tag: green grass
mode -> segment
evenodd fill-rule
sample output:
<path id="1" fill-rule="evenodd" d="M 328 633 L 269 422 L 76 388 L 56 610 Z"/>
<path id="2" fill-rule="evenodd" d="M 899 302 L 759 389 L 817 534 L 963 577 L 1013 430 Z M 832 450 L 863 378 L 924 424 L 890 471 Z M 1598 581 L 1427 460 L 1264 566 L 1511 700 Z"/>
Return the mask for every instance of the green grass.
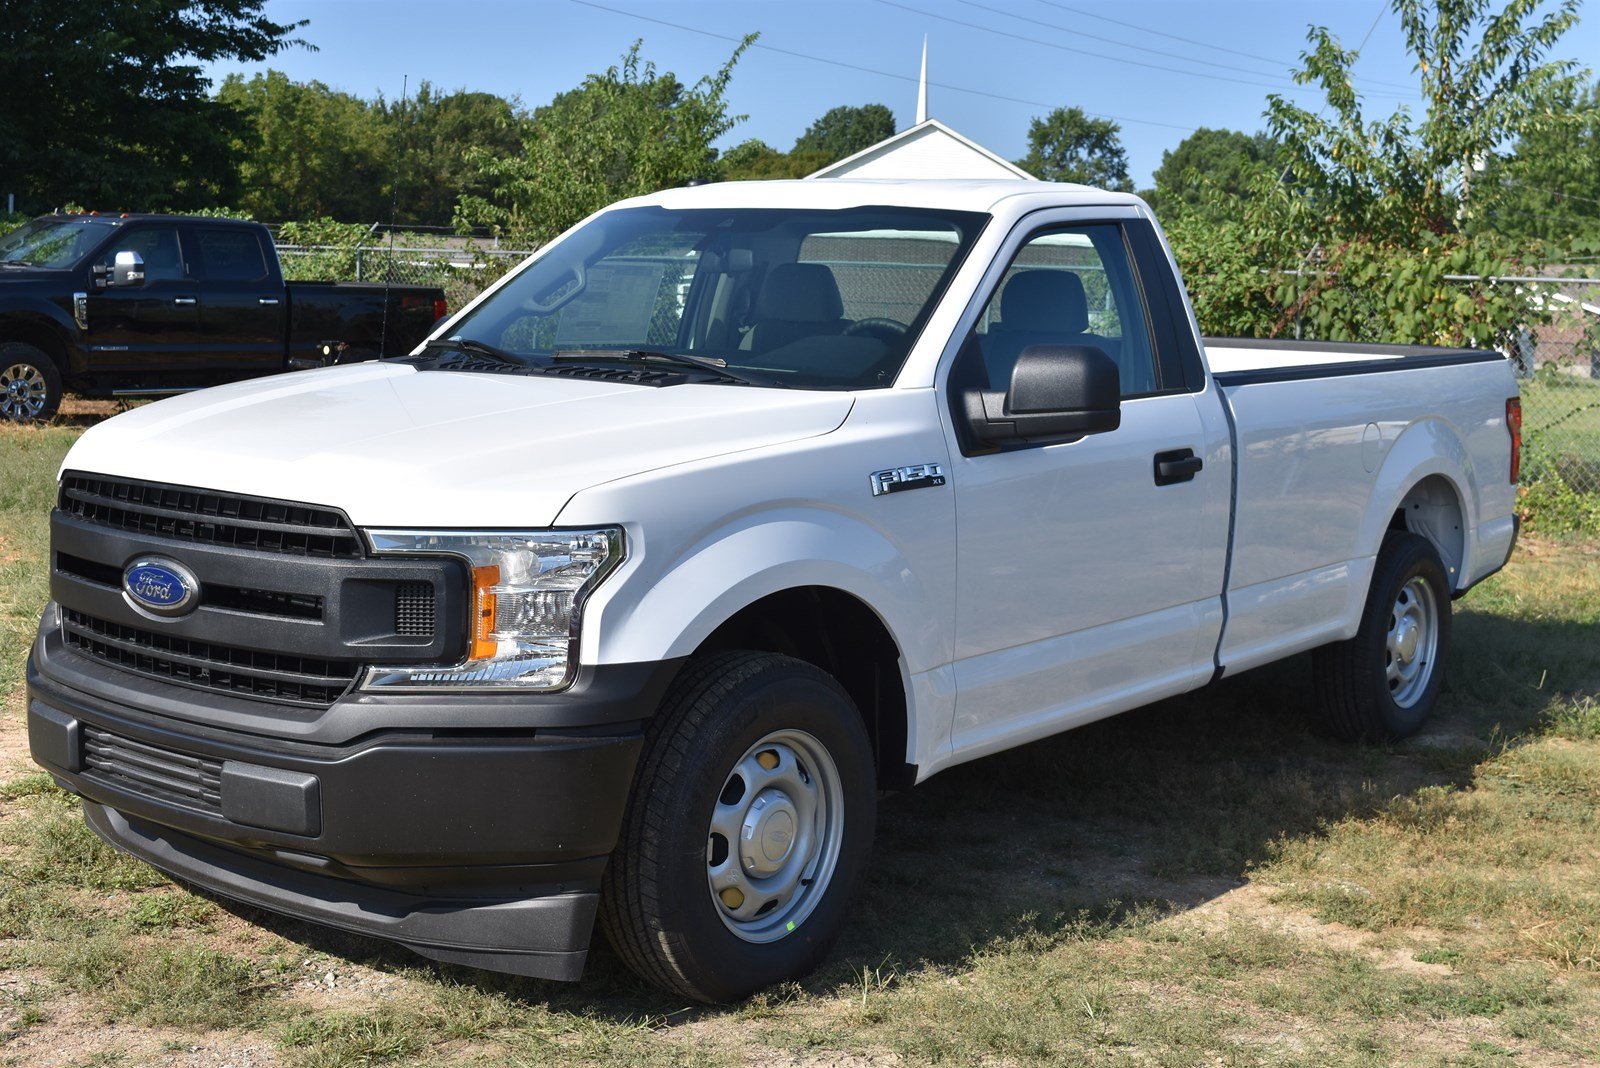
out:
<path id="1" fill-rule="evenodd" d="M 638 983 L 598 941 L 583 983 L 551 984 L 429 964 L 397 948 L 222 904 L 191 893 L 98 843 L 47 777 L 18 771 L 0 784 L 0 969 L 21 983 L 0 989 L 0 1064 L 81 1033 L 122 1050 L 122 1064 L 161 1060 L 163 1042 L 266 1043 L 286 1065 L 455 1064 L 829 1064 L 896 1056 L 905 1064 L 1501 1065 L 1600 1061 L 1600 550 L 1592 543 L 1531 540 L 1503 573 L 1459 603 L 1448 693 L 1430 730 L 1404 746 L 1353 748 L 1322 737 L 1309 713 L 1304 659 L 1229 678 L 1218 687 L 958 768 L 883 803 L 875 862 L 842 941 L 819 974 L 727 1009 L 691 1007 Z M 0 430 L 0 545 L 5 546 L 0 684 L 10 688 L 14 732 L 21 663 L 44 592 L 44 524 L 55 468 L 72 432 Z"/>

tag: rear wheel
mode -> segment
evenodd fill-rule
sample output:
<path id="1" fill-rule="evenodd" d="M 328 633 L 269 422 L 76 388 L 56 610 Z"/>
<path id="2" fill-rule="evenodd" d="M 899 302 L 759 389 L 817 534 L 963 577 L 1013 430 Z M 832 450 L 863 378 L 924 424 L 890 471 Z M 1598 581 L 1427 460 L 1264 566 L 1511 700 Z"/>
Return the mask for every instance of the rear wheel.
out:
<path id="1" fill-rule="evenodd" d="M 1419 730 L 1432 710 L 1442 685 L 1451 627 L 1450 589 L 1443 562 L 1430 542 L 1415 534 L 1395 530 L 1386 536 L 1375 569 L 1360 628 L 1354 638 L 1317 649 L 1313 661 L 1314 683 L 1326 723 L 1335 734 L 1353 740 L 1382 741 L 1403 738 Z"/>
<path id="2" fill-rule="evenodd" d="M 45 421 L 52 417 L 59 407 L 63 386 L 60 370 L 51 358 L 35 346 L 20 342 L 0 342 L 0 419 L 16 422 Z"/>
<path id="3" fill-rule="evenodd" d="M 775 654 L 743 652 L 718 655 L 687 668 L 652 721 L 622 835 L 604 879 L 600 917 L 603 930 L 624 961 L 647 981 L 706 1003 L 733 1000 L 810 971 L 825 956 L 843 926 L 847 906 L 869 855 L 875 820 L 876 790 L 870 744 L 854 704 L 835 680 L 808 663 Z"/>

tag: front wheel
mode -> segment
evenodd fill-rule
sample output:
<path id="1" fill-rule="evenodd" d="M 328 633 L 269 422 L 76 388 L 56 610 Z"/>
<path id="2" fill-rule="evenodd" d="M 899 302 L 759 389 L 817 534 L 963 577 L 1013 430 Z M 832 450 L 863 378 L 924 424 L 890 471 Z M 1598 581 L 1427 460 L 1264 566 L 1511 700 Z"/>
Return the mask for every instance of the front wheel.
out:
<path id="1" fill-rule="evenodd" d="M 1450 587 L 1442 560 L 1432 544 L 1420 535 L 1394 530 L 1387 535 L 1380 550 L 1360 626 L 1354 638 L 1317 649 L 1313 657 L 1314 683 L 1325 721 L 1332 733 L 1350 740 L 1379 741 L 1398 740 L 1418 731 L 1431 712 L 1441 689 L 1451 630 Z"/>
<path id="2" fill-rule="evenodd" d="M 869 855 L 875 820 L 876 793 L 871 746 L 854 703 L 834 679 L 808 663 L 775 654 L 736 651 L 693 664 L 674 685 L 649 729 L 624 828 L 604 879 L 600 915 L 603 931 L 626 963 L 649 982 L 704 1002 L 731 1001 L 810 971 L 824 957 L 842 929 L 847 907 Z"/>
<path id="3" fill-rule="evenodd" d="M 62 399 L 63 385 L 60 370 L 50 356 L 34 346 L 20 342 L 0 342 L 0 419 L 16 422 L 41 422 L 53 417 Z"/>

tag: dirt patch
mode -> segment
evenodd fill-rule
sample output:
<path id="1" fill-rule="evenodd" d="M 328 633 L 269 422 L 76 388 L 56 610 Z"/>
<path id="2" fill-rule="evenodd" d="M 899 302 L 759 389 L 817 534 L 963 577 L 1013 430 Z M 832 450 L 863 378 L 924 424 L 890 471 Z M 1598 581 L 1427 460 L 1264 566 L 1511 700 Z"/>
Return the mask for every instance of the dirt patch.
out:
<path id="1" fill-rule="evenodd" d="M 20 688 L 0 700 L 0 785 L 37 769 L 30 758 L 24 714 L 25 704 L 24 691 Z"/>
<path id="2" fill-rule="evenodd" d="M 1417 960 L 1415 947 L 1381 944 L 1376 935 L 1335 922 L 1326 922 L 1272 900 L 1270 890 L 1256 883 L 1248 883 L 1221 894 L 1174 919 L 1175 923 L 1196 925 L 1202 931 L 1218 931 L 1237 924 L 1246 923 L 1293 937 L 1317 947 L 1365 956 L 1382 969 L 1422 976 L 1448 976 L 1454 972 L 1447 964 Z M 1407 933 L 1408 938 L 1428 942 L 1430 932 L 1412 928 Z"/>
<path id="3" fill-rule="evenodd" d="M 200 1036 L 176 1029 L 125 1024 L 111 1021 L 85 997 L 28 973 L 0 974 L 0 1059 L 37 1068 L 67 1067 L 92 1062 L 170 1066 L 180 1068 L 268 1068 L 280 1063 L 274 1044 L 258 1035 L 213 1031 Z M 32 1002 L 36 1016 L 25 1016 Z"/>

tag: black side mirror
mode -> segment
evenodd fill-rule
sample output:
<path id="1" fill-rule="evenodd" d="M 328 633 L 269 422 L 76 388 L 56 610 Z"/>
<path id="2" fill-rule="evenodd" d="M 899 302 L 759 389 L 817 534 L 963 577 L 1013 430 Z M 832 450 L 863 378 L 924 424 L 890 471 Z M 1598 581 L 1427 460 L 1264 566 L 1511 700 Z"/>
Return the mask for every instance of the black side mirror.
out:
<path id="1" fill-rule="evenodd" d="M 1118 365 L 1099 347 L 1082 345 L 1036 345 L 1025 348 L 1017 359 L 1008 391 L 974 390 L 966 393 L 966 408 L 973 435 L 978 441 L 994 447 L 1020 443 L 1045 444 L 1075 440 L 1086 435 L 1111 431 L 1120 427 L 1120 375 Z"/>

